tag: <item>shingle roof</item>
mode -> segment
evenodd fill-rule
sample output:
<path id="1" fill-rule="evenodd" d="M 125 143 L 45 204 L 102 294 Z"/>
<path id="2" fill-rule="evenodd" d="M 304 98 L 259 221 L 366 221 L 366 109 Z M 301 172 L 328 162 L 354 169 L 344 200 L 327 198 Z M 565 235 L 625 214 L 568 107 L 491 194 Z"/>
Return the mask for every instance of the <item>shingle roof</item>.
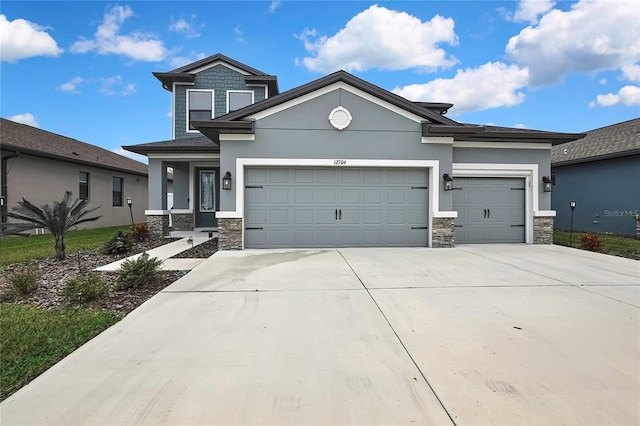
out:
<path id="1" fill-rule="evenodd" d="M 148 175 L 147 165 L 99 147 L 64 136 L 23 124 L 0 118 L 0 144 L 3 150 L 16 151 L 35 156 L 88 165 L 101 168 L 126 172 L 146 176 Z"/>
<path id="2" fill-rule="evenodd" d="M 198 136 L 196 137 L 192 137 L 174 140 L 169 140 L 153 142 L 128 146 L 122 146 L 125 150 L 144 155 L 153 152 L 219 152 L 219 146 L 213 142 L 208 138 L 204 136 Z"/>
<path id="3" fill-rule="evenodd" d="M 636 118 L 631 120 L 600 128 L 586 132 L 586 137 L 580 140 L 570 142 L 552 147 L 552 165 L 559 165 L 577 163 L 624 156 L 640 153 L 640 118 Z"/>

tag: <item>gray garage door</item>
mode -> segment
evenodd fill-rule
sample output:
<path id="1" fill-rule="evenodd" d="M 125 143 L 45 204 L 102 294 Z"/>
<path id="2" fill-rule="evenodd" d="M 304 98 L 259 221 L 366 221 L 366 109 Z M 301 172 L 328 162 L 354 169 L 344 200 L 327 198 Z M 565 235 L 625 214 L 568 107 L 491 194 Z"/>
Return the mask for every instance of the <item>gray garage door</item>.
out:
<path id="1" fill-rule="evenodd" d="M 247 168 L 246 175 L 245 247 L 250 248 L 322 247 L 412 246 L 427 246 L 427 172 L 423 169 L 319 168 Z"/>
<path id="2" fill-rule="evenodd" d="M 505 178 L 454 178 L 453 209 L 458 212 L 458 217 L 455 221 L 456 229 L 456 243 L 512 243 L 525 242 L 525 179 Z"/>

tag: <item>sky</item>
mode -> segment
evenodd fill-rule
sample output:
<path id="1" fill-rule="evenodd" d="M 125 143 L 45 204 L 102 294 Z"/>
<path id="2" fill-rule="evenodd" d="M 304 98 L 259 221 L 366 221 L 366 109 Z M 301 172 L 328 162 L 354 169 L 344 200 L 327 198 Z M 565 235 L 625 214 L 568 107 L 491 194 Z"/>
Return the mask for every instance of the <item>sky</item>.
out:
<path id="1" fill-rule="evenodd" d="M 454 103 L 447 116 L 459 122 L 565 132 L 581 132 L 640 117 L 640 2 L 619 0 L 562 1 L 546 0 L 488 1 L 246 1 L 1 1 L 0 6 L 0 116 L 83 141 L 138 159 L 135 154 L 125 152 L 121 146 L 171 139 L 171 95 L 151 73 L 166 72 L 218 52 L 267 73 L 277 76 L 281 93 L 341 69 L 413 101 Z"/>

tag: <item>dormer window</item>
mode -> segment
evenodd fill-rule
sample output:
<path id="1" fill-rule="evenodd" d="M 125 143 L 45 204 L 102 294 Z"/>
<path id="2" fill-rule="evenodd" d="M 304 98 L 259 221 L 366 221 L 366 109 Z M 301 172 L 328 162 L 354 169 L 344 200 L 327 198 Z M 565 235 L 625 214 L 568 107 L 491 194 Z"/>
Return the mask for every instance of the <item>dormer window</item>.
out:
<path id="1" fill-rule="evenodd" d="M 238 90 L 228 90 L 227 93 L 227 113 L 235 111 L 245 107 L 254 103 L 254 91 Z"/>
<path id="2" fill-rule="evenodd" d="M 188 131 L 192 132 L 197 130 L 191 125 L 191 121 L 207 121 L 214 118 L 214 90 L 187 90 Z"/>

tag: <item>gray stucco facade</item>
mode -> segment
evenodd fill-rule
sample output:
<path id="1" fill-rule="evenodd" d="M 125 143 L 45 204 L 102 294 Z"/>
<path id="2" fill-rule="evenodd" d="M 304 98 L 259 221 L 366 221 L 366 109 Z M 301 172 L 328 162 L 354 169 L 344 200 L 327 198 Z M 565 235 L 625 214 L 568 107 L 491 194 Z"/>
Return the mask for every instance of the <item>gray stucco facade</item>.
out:
<path id="1" fill-rule="evenodd" d="M 623 157 L 554 167 L 555 182 L 552 207 L 556 212 L 555 227 L 561 229 L 569 229 L 571 222 L 570 202 L 575 201 L 573 230 L 631 235 L 636 235 L 636 221 L 633 216 L 640 213 L 640 155 Z"/>

